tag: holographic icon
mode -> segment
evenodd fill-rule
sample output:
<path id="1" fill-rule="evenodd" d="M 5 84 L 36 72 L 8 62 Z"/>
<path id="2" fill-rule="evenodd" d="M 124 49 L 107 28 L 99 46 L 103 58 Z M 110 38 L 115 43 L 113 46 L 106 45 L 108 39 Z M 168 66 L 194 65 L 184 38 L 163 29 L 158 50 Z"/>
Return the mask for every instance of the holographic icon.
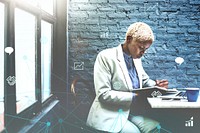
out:
<path id="1" fill-rule="evenodd" d="M 42 43 L 40 44 L 47 44 L 48 40 L 49 39 L 45 36 L 41 36 L 40 42 Z"/>
<path id="2" fill-rule="evenodd" d="M 63 119 L 60 118 L 58 121 L 61 125 L 63 123 Z"/>
<path id="3" fill-rule="evenodd" d="M 180 65 L 184 62 L 184 59 L 181 57 L 177 57 L 175 60 L 176 63 Z"/>
<path id="4" fill-rule="evenodd" d="M 48 127 L 52 126 L 51 125 L 51 122 L 47 122 L 46 125 Z"/>
<path id="5" fill-rule="evenodd" d="M 84 70 L 84 62 L 74 62 L 74 70 Z"/>
<path id="6" fill-rule="evenodd" d="M 121 87 L 122 86 L 120 82 L 116 82 L 113 84 L 113 88 L 117 90 L 119 90 Z"/>
<path id="7" fill-rule="evenodd" d="M 190 120 L 185 121 L 185 127 L 193 127 L 194 126 L 193 117 L 191 117 Z"/>
<path id="8" fill-rule="evenodd" d="M 119 109 L 118 111 L 119 113 L 123 113 L 123 109 Z"/>
<path id="9" fill-rule="evenodd" d="M 9 55 L 13 53 L 12 52 L 15 50 L 11 47 L 6 47 L 5 50 L 5 52 L 9 54 Z"/>
<path id="10" fill-rule="evenodd" d="M 159 91 L 153 91 L 151 94 L 151 96 L 155 97 L 160 96 L 163 94 Z"/>
<path id="11" fill-rule="evenodd" d="M 12 86 L 16 83 L 16 79 L 15 76 L 10 76 L 6 79 L 9 85 Z"/>
<path id="12" fill-rule="evenodd" d="M 24 60 L 27 60 L 28 58 L 25 54 L 23 57 Z"/>

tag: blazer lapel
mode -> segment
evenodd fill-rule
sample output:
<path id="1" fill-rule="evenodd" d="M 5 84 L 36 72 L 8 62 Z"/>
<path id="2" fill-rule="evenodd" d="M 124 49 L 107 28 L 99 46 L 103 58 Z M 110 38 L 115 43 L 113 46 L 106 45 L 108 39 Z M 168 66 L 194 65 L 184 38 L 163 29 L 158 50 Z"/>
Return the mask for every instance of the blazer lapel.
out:
<path id="1" fill-rule="evenodd" d="M 123 73 L 127 86 L 130 91 L 132 91 L 133 90 L 132 85 L 131 79 L 130 79 L 126 65 L 124 59 L 122 47 L 120 44 L 117 48 L 117 56 L 116 54 L 117 58 L 118 62 L 119 60 L 119 64 Z"/>

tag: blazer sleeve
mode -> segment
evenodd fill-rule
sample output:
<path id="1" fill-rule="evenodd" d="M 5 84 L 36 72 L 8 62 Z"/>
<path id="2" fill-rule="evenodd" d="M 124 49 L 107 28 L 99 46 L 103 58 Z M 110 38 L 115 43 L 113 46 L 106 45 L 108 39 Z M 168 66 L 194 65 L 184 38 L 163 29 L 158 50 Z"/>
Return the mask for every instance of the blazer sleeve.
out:
<path id="1" fill-rule="evenodd" d="M 94 82 L 96 94 L 100 102 L 104 103 L 122 105 L 130 105 L 132 101 L 133 93 L 131 92 L 126 91 L 114 90 L 112 87 L 113 76 L 112 72 L 113 72 L 116 66 L 112 63 L 115 62 L 109 56 L 111 55 L 107 54 L 110 52 L 100 52 L 97 57 L 95 62 L 94 69 Z"/>

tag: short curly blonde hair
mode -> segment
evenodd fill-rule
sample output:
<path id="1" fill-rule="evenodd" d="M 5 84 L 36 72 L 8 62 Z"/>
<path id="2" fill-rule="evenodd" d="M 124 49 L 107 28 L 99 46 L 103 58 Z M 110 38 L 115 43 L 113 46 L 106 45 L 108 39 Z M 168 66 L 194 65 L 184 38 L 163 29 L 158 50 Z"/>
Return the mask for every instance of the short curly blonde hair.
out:
<path id="1" fill-rule="evenodd" d="M 128 36 L 130 36 L 136 40 L 136 41 L 143 42 L 151 42 L 151 44 L 154 40 L 154 37 L 153 32 L 150 27 L 150 26 L 145 23 L 141 22 L 137 22 L 132 24 L 128 27 L 128 29 L 126 33 L 126 40 Z"/>

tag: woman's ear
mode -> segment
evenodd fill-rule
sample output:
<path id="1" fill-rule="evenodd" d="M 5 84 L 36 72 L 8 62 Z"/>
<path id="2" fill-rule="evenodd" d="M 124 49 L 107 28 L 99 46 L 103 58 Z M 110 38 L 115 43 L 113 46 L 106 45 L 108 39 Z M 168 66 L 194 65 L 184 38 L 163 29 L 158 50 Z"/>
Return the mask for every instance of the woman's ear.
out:
<path id="1" fill-rule="evenodd" d="M 132 40 L 132 37 L 131 36 L 127 36 L 126 39 L 129 44 Z"/>

